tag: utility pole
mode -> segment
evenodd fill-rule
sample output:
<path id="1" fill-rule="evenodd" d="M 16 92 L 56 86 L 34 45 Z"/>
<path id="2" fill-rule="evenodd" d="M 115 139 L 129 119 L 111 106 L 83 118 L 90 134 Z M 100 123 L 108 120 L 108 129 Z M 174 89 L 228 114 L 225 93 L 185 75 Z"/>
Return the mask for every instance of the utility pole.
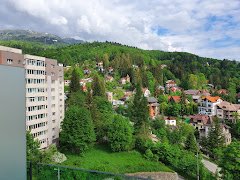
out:
<path id="1" fill-rule="evenodd" d="M 198 156 L 199 154 L 197 149 L 197 180 L 200 180 L 199 175 L 199 169 Z"/>

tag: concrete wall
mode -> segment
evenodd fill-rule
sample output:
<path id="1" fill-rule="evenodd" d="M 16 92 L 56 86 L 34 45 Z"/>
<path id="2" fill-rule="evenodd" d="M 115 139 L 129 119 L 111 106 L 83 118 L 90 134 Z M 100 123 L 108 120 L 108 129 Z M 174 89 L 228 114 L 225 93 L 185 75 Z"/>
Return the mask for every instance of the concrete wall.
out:
<path id="1" fill-rule="evenodd" d="M 0 85 L 1 83 L 0 92 L 0 142 L 1 146 L 0 155 L 0 179 L 8 180 L 17 179 L 15 180 L 26 179 L 26 140 L 25 105 L 25 83 L 24 68 L 0 65 Z"/>

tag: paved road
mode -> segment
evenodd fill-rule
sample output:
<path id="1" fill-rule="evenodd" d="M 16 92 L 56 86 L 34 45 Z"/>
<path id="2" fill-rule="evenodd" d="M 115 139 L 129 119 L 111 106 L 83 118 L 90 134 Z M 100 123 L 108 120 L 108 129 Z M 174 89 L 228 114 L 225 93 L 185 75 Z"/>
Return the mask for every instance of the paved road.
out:
<path id="1" fill-rule="evenodd" d="M 202 162 L 207 169 L 214 174 L 215 174 L 218 169 L 219 172 L 220 168 L 217 168 L 219 167 L 215 164 L 205 159 L 203 159 Z"/>

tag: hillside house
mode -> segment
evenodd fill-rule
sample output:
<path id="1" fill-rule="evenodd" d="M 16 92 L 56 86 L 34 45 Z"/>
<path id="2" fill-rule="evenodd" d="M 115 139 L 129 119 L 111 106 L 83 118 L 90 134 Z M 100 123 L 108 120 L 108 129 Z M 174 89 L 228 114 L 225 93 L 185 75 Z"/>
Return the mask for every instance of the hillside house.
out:
<path id="1" fill-rule="evenodd" d="M 108 101 L 112 103 L 113 101 L 113 92 L 106 92 L 106 94 Z"/>
<path id="2" fill-rule="evenodd" d="M 177 125 L 176 121 L 177 123 L 176 118 L 172 117 L 164 117 L 165 125 L 174 126 L 175 126 Z"/>
<path id="3" fill-rule="evenodd" d="M 87 68 L 86 68 L 83 70 L 84 74 L 85 75 L 89 75 L 91 72 L 91 70 Z"/>
<path id="4" fill-rule="evenodd" d="M 100 62 L 98 62 L 97 61 L 96 66 L 98 70 L 98 71 L 103 72 L 104 72 L 103 63 L 101 60 Z"/>
<path id="5" fill-rule="evenodd" d="M 212 123 L 212 118 L 209 116 L 207 115 L 197 114 L 195 115 L 191 115 L 190 118 L 190 124 L 199 132 L 200 138 L 203 137 L 207 137 L 208 133 Z"/>
<path id="6" fill-rule="evenodd" d="M 190 90 L 185 90 L 184 92 L 187 96 L 191 96 L 194 102 L 196 103 L 200 103 L 201 102 L 201 98 L 202 94 L 200 90 L 196 90 L 188 89 Z"/>
<path id="7" fill-rule="evenodd" d="M 71 80 L 64 80 L 64 86 L 69 86 L 71 82 Z"/>
<path id="8" fill-rule="evenodd" d="M 222 133 L 224 137 L 224 142 L 226 146 L 230 144 L 231 142 L 231 138 L 230 127 L 225 124 L 221 124 Z"/>
<path id="9" fill-rule="evenodd" d="M 204 96 L 199 104 L 198 108 L 198 112 L 199 114 L 203 114 L 211 116 L 213 116 L 217 114 L 217 105 L 221 103 L 223 100 L 218 96 Z"/>
<path id="10" fill-rule="evenodd" d="M 108 75 L 106 75 L 105 78 L 106 82 L 112 82 L 114 79 L 112 76 Z"/>
<path id="11" fill-rule="evenodd" d="M 144 97 L 149 97 L 151 94 L 149 89 L 147 88 L 142 88 L 142 90 Z"/>
<path id="12" fill-rule="evenodd" d="M 108 66 L 108 73 L 111 74 L 113 73 L 114 69 L 114 68 L 110 66 L 109 68 Z"/>
<path id="13" fill-rule="evenodd" d="M 175 81 L 173 80 L 170 80 L 166 81 L 166 86 L 165 86 L 168 90 L 172 87 L 177 87 L 177 85 Z"/>
<path id="14" fill-rule="evenodd" d="M 123 85 L 128 84 L 126 83 L 130 83 L 130 75 L 129 77 L 128 73 L 126 77 L 122 77 L 120 80 L 120 84 Z"/>
<path id="15" fill-rule="evenodd" d="M 221 103 L 217 105 L 217 117 L 223 120 L 226 120 L 231 122 L 236 123 L 236 118 L 234 114 L 238 114 L 240 117 L 240 104 L 233 104 L 226 101 L 222 101 Z"/>
<path id="16" fill-rule="evenodd" d="M 228 95 L 228 91 L 225 89 L 221 89 L 217 91 L 217 94 L 222 95 Z"/>
<path id="17" fill-rule="evenodd" d="M 149 110 L 149 116 L 153 119 L 157 118 L 156 117 L 159 113 L 159 104 L 156 98 L 154 97 L 149 97 L 147 98 Z"/>

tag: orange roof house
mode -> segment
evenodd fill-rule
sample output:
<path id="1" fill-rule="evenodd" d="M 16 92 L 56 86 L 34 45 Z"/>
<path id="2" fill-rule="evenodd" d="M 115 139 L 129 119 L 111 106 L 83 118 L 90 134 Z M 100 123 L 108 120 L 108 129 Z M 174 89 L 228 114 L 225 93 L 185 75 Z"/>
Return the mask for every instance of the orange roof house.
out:
<path id="1" fill-rule="evenodd" d="M 181 99 L 181 97 L 179 96 L 168 96 L 168 101 L 170 102 L 179 103 Z"/>
<path id="2" fill-rule="evenodd" d="M 207 100 L 213 103 L 217 102 L 219 99 L 222 99 L 218 96 L 205 96 L 201 99 L 206 100 Z"/>

